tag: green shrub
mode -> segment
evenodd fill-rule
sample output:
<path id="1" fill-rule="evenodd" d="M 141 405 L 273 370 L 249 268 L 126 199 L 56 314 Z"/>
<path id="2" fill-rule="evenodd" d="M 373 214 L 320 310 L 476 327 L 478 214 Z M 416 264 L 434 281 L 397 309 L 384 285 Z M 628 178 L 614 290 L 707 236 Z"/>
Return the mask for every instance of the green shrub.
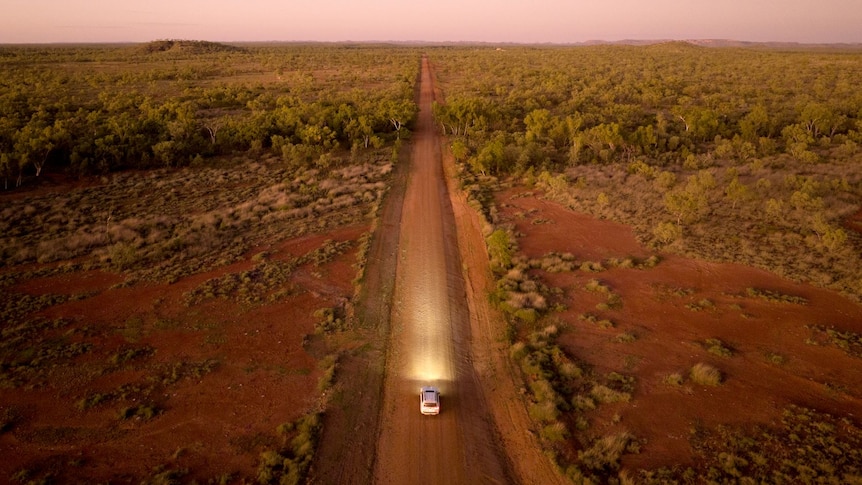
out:
<path id="1" fill-rule="evenodd" d="M 535 403 L 532 403 L 529 407 L 529 415 L 533 420 L 545 423 L 555 422 L 559 415 L 559 411 L 556 405 L 553 401 L 546 400 Z"/>
<path id="2" fill-rule="evenodd" d="M 537 321 L 539 317 L 538 313 L 535 309 L 531 308 L 524 309 L 519 309 L 514 312 L 514 316 L 521 321 L 525 323 L 533 323 Z"/>
<path id="3" fill-rule="evenodd" d="M 503 271 L 511 267 L 513 254 L 512 241 L 508 233 L 504 230 L 500 229 L 496 229 L 487 239 L 487 244 L 492 267 L 497 271 Z"/>
<path id="4" fill-rule="evenodd" d="M 510 346 L 510 356 L 514 361 L 519 362 L 528 354 L 529 350 L 524 342 L 516 342 Z"/>

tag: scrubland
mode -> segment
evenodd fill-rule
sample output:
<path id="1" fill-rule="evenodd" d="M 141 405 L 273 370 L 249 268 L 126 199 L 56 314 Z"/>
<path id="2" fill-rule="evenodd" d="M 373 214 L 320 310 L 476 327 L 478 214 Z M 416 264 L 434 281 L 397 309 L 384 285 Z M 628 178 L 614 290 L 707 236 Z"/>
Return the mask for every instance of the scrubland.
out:
<path id="1" fill-rule="evenodd" d="M 862 56 L 853 51 L 781 51 L 765 49 L 706 49 L 681 42 L 643 47 L 601 46 L 578 48 L 517 47 L 439 52 L 434 60 L 446 101 L 435 106 L 435 114 L 458 166 L 461 185 L 485 219 L 488 250 L 497 283 L 491 299 L 506 316 L 512 358 L 519 367 L 530 412 L 546 453 L 574 483 L 695 483 L 704 481 L 787 482 L 815 480 L 858 481 L 862 464 L 858 453 L 860 396 L 853 389 L 860 383 L 854 343 L 862 332 L 860 237 L 860 92 L 851 79 L 862 71 Z"/>

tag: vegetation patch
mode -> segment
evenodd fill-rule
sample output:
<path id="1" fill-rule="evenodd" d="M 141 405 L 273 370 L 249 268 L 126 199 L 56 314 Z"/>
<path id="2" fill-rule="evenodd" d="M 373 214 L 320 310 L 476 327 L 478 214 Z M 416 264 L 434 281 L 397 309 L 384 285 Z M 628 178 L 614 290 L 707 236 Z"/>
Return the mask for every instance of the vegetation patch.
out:
<path id="1" fill-rule="evenodd" d="M 750 297 L 759 298 L 770 302 L 795 304 L 800 305 L 804 305 L 809 302 L 806 298 L 799 296 L 783 294 L 782 293 L 768 290 L 749 287 L 746 290 L 746 294 Z"/>
<path id="2" fill-rule="evenodd" d="M 710 353 L 722 357 L 730 357 L 734 355 L 734 350 L 725 343 L 719 339 L 714 338 L 710 338 L 705 340 L 702 345 Z"/>
<path id="3" fill-rule="evenodd" d="M 690 310 L 695 312 L 715 310 L 715 304 L 711 300 L 707 299 L 701 299 L 701 300 L 687 304 L 686 307 Z"/>
<path id="4" fill-rule="evenodd" d="M 784 410 L 780 425 L 773 427 L 761 426 L 752 431 L 726 426 L 710 429 L 697 428 L 691 438 L 699 463 L 698 468 L 666 468 L 654 471 L 641 471 L 639 481 L 648 484 L 671 483 L 684 483 L 707 481 L 714 483 L 858 483 L 862 478 L 862 429 L 853 421 L 802 407 L 790 406 Z"/>
<path id="5" fill-rule="evenodd" d="M 840 291 L 858 300 L 862 296 L 860 235 L 843 223 L 849 214 L 858 213 L 861 175 L 856 169 L 861 152 L 860 106 L 853 82 L 862 72 L 859 52 L 769 51 L 758 49 L 695 49 L 672 43 L 642 47 L 608 46 L 556 50 L 508 49 L 506 59 L 490 59 L 492 52 L 435 51 L 448 102 L 434 107 L 435 119 L 452 141 L 455 160 L 478 178 L 520 180 L 531 190 L 574 210 L 632 226 L 639 240 L 650 247 L 702 259 L 742 263 Z M 714 79 L 727 80 L 720 92 L 714 88 Z M 492 210 L 477 197 L 492 222 Z M 599 270 L 597 266 L 581 263 L 585 271 Z M 816 94 L 804 86 L 825 86 Z M 826 67 L 842 72 L 837 80 Z M 737 72 L 750 72 L 751 76 L 740 78 Z"/>
<path id="6" fill-rule="evenodd" d="M 830 345 L 840 349 L 850 356 L 858 358 L 862 358 L 862 335 L 849 331 L 842 332 L 830 326 L 816 325 L 809 325 L 805 327 L 810 331 L 811 336 L 808 340 L 809 343 L 817 345 Z"/>
<path id="7" fill-rule="evenodd" d="M 697 363 L 690 369 L 689 376 L 692 382 L 702 385 L 709 386 L 717 386 L 721 384 L 723 380 L 722 373 L 717 369 L 709 364 L 701 363 Z"/>
<path id="8" fill-rule="evenodd" d="M 93 348 L 93 344 L 82 340 L 74 331 L 66 328 L 72 322 L 62 319 L 52 320 L 38 319 L 6 326 L 2 329 L 0 343 L 0 387 L 15 388 L 22 386 L 33 387 L 41 387 L 51 372 L 59 366 L 70 366 L 77 357 L 88 352 Z"/>

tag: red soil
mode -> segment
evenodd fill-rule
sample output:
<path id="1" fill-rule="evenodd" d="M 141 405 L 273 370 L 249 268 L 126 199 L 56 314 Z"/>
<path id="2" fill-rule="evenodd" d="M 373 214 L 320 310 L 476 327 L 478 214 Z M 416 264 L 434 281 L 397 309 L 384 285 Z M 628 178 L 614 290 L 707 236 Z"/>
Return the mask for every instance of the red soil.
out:
<path id="1" fill-rule="evenodd" d="M 250 259 L 207 273 L 188 276 L 173 284 L 137 284 L 127 287 L 114 286 L 123 281 L 122 275 L 90 271 L 23 281 L 5 290 L 30 294 L 88 295 L 82 299 L 46 308 L 40 316 L 71 320 L 72 338 L 94 344 L 91 351 L 76 358 L 71 365 L 60 365 L 47 372 L 43 386 L 0 390 L 0 404 L 17 416 L 10 430 L 0 435 L 0 482 L 22 470 L 29 470 L 31 478 L 51 474 L 60 483 L 139 482 L 159 467 L 190 470 L 187 478 L 203 482 L 226 474 L 253 479 L 261 451 L 281 446 L 275 427 L 293 420 L 318 405 L 317 380 L 321 374 L 314 342 L 305 349 L 302 344 L 303 335 L 314 333 L 314 310 L 339 304 L 352 294 L 355 251 L 350 251 L 319 267 L 308 263 L 294 271 L 288 284 L 291 295 L 269 304 L 249 305 L 217 298 L 187 307 L 182 295 L 210 278 L 250 268 L 254 264 Z M 96 392 L 106 393 L 123 384 L 141 384 L 171 363 L 203 361 L 217 359 L 218 367 L 199 378 L 186 378 L 162 387 L 159 395 L 150 397 L 163 411 L 150 421 L 117 419 L 118 409 L 136 403 L 117 400 L 81 411 L 75 403 Z M 328 234 L 308 235 L 254 251 L 268 251 L 273 259 L 286 259 L 307 253 L 327 240 L 356 240 L 368 227 L 347 227 Z M 151 346 L 155 353 L 119 370 L 102 372 L 108 359 L 120 349 Z"/>
<path id="2" fill-rule="evenodd" d="M 833 326 L 838 330 L 862 333 L 862 307 L 830 291 L 792 282 L 762 270 L 734 264 L 718 264 L 662 253 L 660 263 L 652 269 L 612 269 L 596 273 L 579 272 L 551 273 L 537 271 L 534 275 L 550 286 L 564 289 L 558 300 L 568 308 L 557 316 L 567 327 L 560 337 L 560 346 L 599 375 L 613 371 L 637 377 L 635 391 L 630 403 L 604 404 L 590 418 L 589 432 L 599 435 L 622 430 L 630 431 L 644 444 L 639 454 L 625 456 L 623 466 L 630 469 L 689 464 L 694 458 L 688 437 L 696 427 L 713 427 L 720 424 L 747 426 L 777 422 L 787 404 L 796 404 L 857 420 L 862 416 L 862 367 L 857 359 L 832 346 L 806 343 L 814 335 L 807 325 Z M 652 253 L 639 245 L 628 227 L 568 211 L 560 206 L 514 189 L 497 196 L 503 219 L 515 223 L 520 249 L 527 257 L 538 258 L 552 251 L 572 253 L 578 262 L 633 257 L 641 261 Z M 724 374 L 724 383 L 716 387 L 699 386 L 687 380 L 687 371 L 698 362 L 710 363 Z M 596 306 L 605 296 L 585 290 L 586 281 L 596 278 L 622 297 L 622 309 L 597 311 Z M 745 295 L 747 287 L 807 298 L 808 304 L 779 303 Z M 734 350 L 730 358 L 708 353 L 702 342 L 715 337 Z M 587 312 L 614 321 L 614 328 L 604 329 L 577 317 Z M 686 377 L 684 385 L 674 387 L 663 382 L 666 375 L 677 372 Z M 614 337 L 624 332 L 631 332 L 638 338 L 632 343 L 615 342 Z M 688 306 L 707 299 L 714 305 L 697 311 Z M 772 363 L 768 356 L 781 355 L 785 363 Z"/>

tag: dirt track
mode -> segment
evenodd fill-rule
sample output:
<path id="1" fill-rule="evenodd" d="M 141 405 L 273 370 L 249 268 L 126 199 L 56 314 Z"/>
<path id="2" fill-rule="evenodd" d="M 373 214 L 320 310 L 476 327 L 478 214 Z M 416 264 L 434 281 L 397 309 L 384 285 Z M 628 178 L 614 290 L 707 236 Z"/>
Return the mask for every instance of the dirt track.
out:
<path id="1" fill-rule="evenodd" d="M 503 319 L 489 305 L 486 294 L 492 281 L 479 216 L 456 187 L 453 159 L 448 152 L 443 152 L 432 118 L 431 103 L 438 98 L 430 63 L 423 57 L 421 81 L 417 92 L 420 114 L 408 157 L 403 154 L 369 250 L 368 265 L 356 312 L 364 345 L 345 355 L 340 364 L 338 391 L 335 405 L 327 409 L 327 420 L 312 474 L 312 483 L 366 484 L 371 483 L 525 483 L 562 484 L 561 478 L 539 447 L 518 390 L 503 333 Z M 441 416 L 423 416 L 419 413 L 418 392 L 421 384 L 437 384 L 443 392 Z"/>
<path id="2" fill-rule="evenodd" d="M 434 128 L 431 110 L 434 92 L 427 60 L 423 59 L 419 120 L 413 144 L 412 165 L 403 207 L 390 344 L 385 382 L 380 436 L 378 443 L 374 476 L 377 483 L 512 483 L 512 478 L 471 363 L 470 350 L 470 324 L 455 231 L 454 217 L 444 181 L 439 144 Z M 418 409 L 418 388 L 425 384 L 437 385 L 442 393 L 442 414 L 432 417 L 422 416 Z"/>

